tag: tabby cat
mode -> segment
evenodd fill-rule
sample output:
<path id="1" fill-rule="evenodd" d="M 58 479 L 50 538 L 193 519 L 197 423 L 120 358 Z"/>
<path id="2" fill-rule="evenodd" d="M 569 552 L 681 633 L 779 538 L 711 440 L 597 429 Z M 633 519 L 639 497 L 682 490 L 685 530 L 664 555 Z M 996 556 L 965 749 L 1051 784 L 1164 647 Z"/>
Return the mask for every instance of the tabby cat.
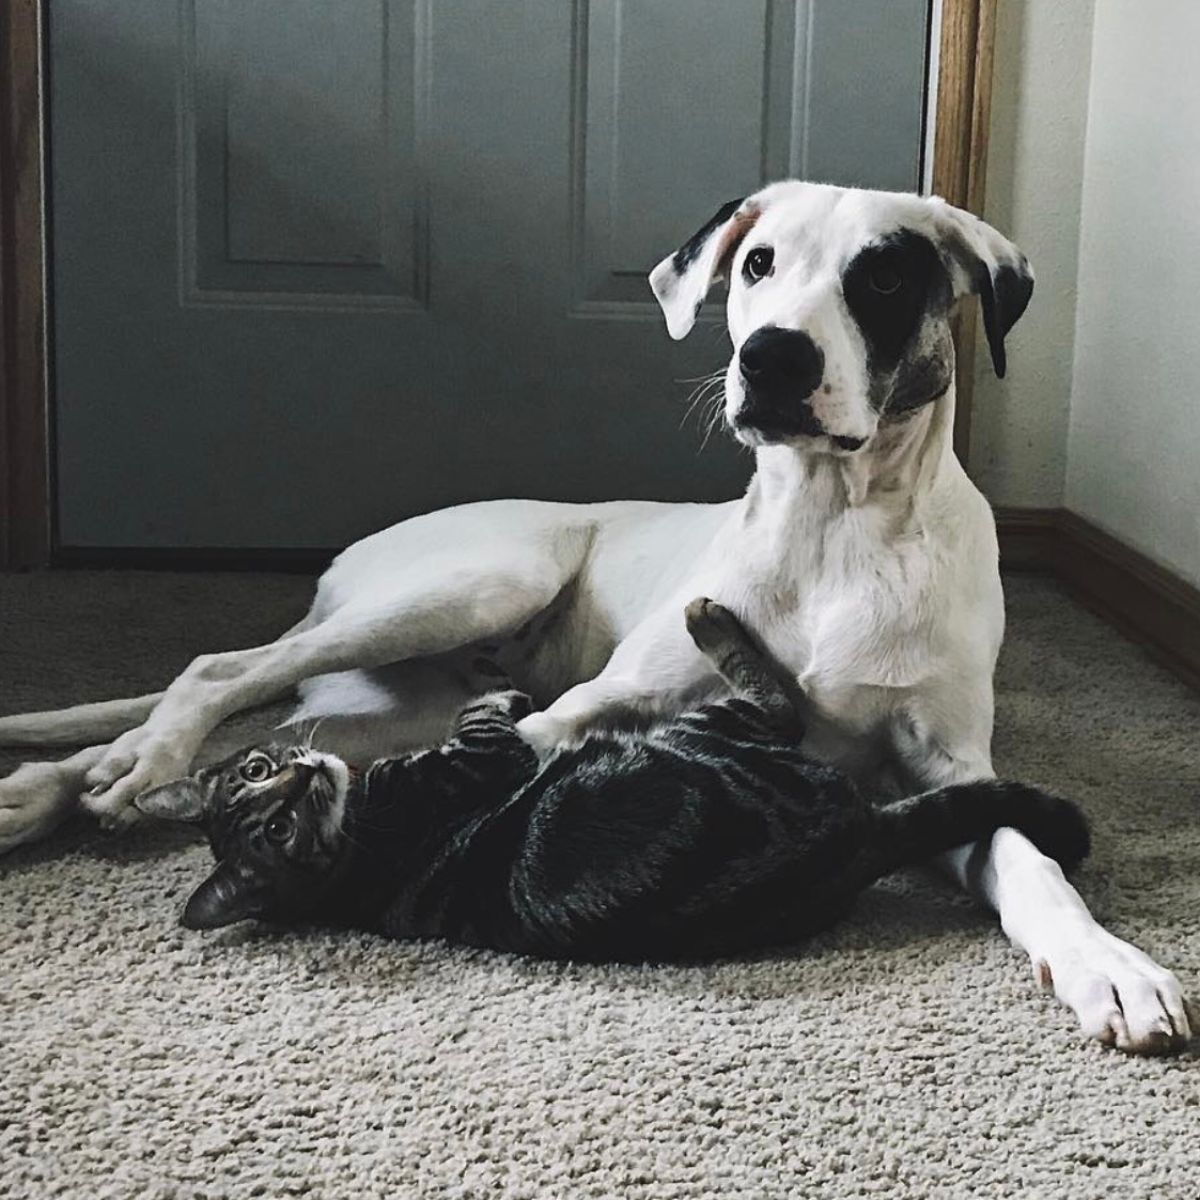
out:
<path id="1" fill-rule="evenodd" d="M 361 775 L 336 758 L 296 746 L 259 746 L 139 798 L 143 812 L 199 822 L 207 832 L 218 866 L 188 900 L 182 920 L 187 928 L 214 928 L 247 918 L 349 926 L 399 938 L 430 938 L 554 958 L 637 962 L 708 958 L 791 942 L 831 924 L 866 886 L 890 871 L 1011 825 L 1068 868 L 1088 853 L 1088 830 L 1076 806 L 1025 785 L 989 781 L 958 785 L 873 807 L 841 772 L 807 758 L 800 750 L 806 701 L 798 686 L 770 662 L 731 613 L 708 600 L 687 607 L 687 629 L 735 694 L 636 733 L 599 735 L 540 764 L 513 724 L 530 708 L 527 698 L 513 690 L 485 696 L 465 709 L 445 745 L 374 764 Z"/>

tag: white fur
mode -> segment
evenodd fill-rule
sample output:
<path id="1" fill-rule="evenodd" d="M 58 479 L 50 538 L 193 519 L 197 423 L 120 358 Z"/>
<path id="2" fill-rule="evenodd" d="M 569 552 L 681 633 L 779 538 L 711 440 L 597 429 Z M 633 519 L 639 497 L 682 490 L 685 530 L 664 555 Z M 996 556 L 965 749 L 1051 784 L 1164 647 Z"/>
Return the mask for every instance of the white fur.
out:
<path id="1" fill-rule="evenodd" d="M 826 384 L 813 403 L 829 434 L 867 439 L 857 453 L 842 452 L 825 436 L 756 447 L 757 473 L 745 498 L 724 505 L 560 504 L 504 500 L 449 509 L 401 523 L 348 548 L 322 577 L 310 616 L 274 644 L 198 658 L 172 683 L 144 723 L 119 737 L 103 756 L 90 751 L 36 780 L 27 767 L 0 785 L 0 850 L 33 838 L 85 786 L 85 805 L 109 820 L 122 818 L 137 793 L 185 772 L 205 736 L 226 716 L 306 684 L 302 717 L 330 716 L 361 738 L 379 730 L 392 748 L 429 740 L 468 696 L 462 669 L 481 644 L 496 643 L 516 682 L 549 705 L 520 726 L 533 745 L 545 751 L 623 713 L 677 710 L 718 689 L 719 681 L 685 633 L 683 606 L 698 594 L 713 597 L 736 611 L 796 673 L 822 715 L 810 736 L 812 750 L 865 777 L 889 762 L 917 789 L 991 776 L 992 674 L 1003 631 L 1003 607 L 992 513 L 951 452 L 954 388 L 900 425 L 884 425 L 867 402 L 865 346 L 840 294 L 839 271 L 858 247 L 899 225 L 967 246 L 987 266 L 1019 253 L 993 229 L 935 199 L 785 183 L 758 193 L 682 279 L 666 259 L 651 276 L 673 336 L 685 335 L 724 250 L 744 235 L 732 258 L 729 324 L 735 351 L 750 332 L 768 323 L 809 331 L 824 349 Z M 1100 928 L 1056 865 L 1010 829 L 995 838 L 983 864 L 982 887 L 1007 933 L 1076 1013 L 1085 1033 L 1130 1050 L 1159 1051 L 1189 1036 L 1176 978 Z M 62 715 L 0 720 L 0 738 L 51 741 L 63 728 L 78 736 L 88 725 L 84 709 Z M 749 290 L 738 281 L 740 262 L 759 239 L 776 247 L 776 273 Z M 558 622 L 522 643 L 521 628 L 553 606 Z M 732 418 L 742 402 L 738 373 L 730 369 L 725 403 Z M 972 281 L 948 259 L 958 294 Z M 965 881 L 967 851 L 947 857 Z M 140 719 L 145 702 L 130 701 L 129 722 Z M 106 732 L 117 711 L 109 704 L 102 712 Z"/>

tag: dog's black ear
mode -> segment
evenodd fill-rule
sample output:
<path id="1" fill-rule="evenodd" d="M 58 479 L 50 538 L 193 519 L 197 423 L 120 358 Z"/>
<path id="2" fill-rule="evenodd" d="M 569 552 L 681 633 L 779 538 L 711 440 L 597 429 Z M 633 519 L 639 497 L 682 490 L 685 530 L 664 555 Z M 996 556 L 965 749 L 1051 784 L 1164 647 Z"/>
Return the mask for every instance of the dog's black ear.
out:
<path id="1" fill-rule="evenodd" d="M 661 261 L 649 274 L 650 285 L 663 311 L 670 336 L 677 340 L 683 338 L 690 330 L 711 286 L 725 276 L 734 253 L 759 216 L 760 209 L 751 198 L 729 201 L 719 209 L 709 221 L 671 255 Z"/>
<path id="2" fill-rule="evenodd" d="M 1006 374 L 1005 337 L 1027 308 L 1034 286 L 1034 276 L 1028 261 L 1018 247 L 989 225 L 971 214 L 934 198 L 943 243 L 952 266 L 956 295 L 971 292 L 979 295 L 985 332 L 995 372 L 1000 378 Z"/>
<path id="3" fill-rule="evenodd" d="M 258 915 L 261 910 L 261 893 L 246 870 L 232 860 L 221 861 L 188 900 L 181 918 L 181 924 L 188 929 L 203 930 L 221 927 Z"/>

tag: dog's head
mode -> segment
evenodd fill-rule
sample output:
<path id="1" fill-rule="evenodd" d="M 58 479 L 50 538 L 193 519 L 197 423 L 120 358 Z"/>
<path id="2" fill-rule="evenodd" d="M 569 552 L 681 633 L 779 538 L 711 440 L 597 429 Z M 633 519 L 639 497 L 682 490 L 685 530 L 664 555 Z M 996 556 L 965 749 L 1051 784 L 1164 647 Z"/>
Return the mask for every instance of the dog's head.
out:
<path id="1" fill-rule="evenodd" d="M 953 380 L 954 356 L 949 319 L 954 300 L 967 293 L 979 294 L 993 365 L 1001 377 L 1005 370 L 1004 337 L 1023 312 L 1033 289 L 1033 274 L 1018 248 L 985 223 L 935 197 L 868 191 L 791 181 L 771 185 L 750 197 L 727 204 L 686 243 L 654 269 L 649 278 L 673 339 L 687 335 L 711 285 L 723 277 L 730 282 L 727 316 L 734 351 L 726 376 L 726 419 L 740 440 L 750 445 L 789 443 L 837 454 L 855 453 L 870 441 L 881 424 L 902 420 L 944 395 Z"/>

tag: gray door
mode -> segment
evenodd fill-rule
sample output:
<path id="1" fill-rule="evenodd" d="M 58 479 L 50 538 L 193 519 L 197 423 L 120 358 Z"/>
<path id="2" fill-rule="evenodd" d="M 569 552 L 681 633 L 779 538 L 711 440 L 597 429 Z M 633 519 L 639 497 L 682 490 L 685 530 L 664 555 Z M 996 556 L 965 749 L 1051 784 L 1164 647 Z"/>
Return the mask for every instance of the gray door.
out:
<path id="1" fill-rule="evenodd" d="M 725 348 L 718 302 L 687 343 L 669 342 L 645 281 L 646 271 L 728 199 L 787 175 L 911 190 L 919 183 L 928 0 L 120 0 L 52 0 L 50 14 L 55 414 L 60 547 L 332 547 L 417 511 L 481 497 L 708 499 L 734 496 L 746 480 L 749 459 L 682 421 L 688 379 L 720 367 Z"/>

